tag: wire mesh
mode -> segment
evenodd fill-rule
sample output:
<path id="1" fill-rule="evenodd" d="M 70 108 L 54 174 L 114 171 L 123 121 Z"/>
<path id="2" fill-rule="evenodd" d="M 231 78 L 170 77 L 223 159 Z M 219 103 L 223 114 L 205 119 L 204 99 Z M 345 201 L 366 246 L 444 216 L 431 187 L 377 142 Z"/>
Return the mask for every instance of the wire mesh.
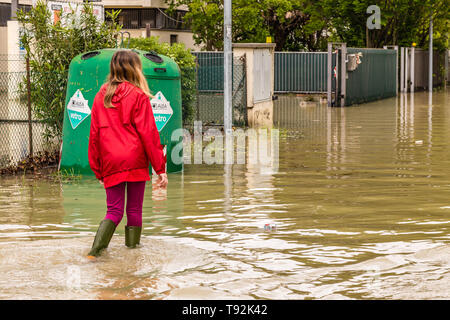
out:
<path id="1" fill-rule="evenodd" d="M 36 153 L 56 147 L 44 139 L 43 134 L 45 128 L 44 124 L 37 120 L 32 111 L 30 120 L 27 101 L 26 82 L 26 61 L 22 55 L 0 55 L 0 168 L 4 168 L 15 165 L 30 155 L 30 135 L 32 140 L 32 148 L 34 153 Z M 30 127 L 32 132 L 30 133 Z"/>
<path id="2" fill-rule="evenodd" d="M 196 71 L 197 83 L 197 101 L 196 120 L 199 120 L 208 125 L 223 125 L 224 119 L 224 61 L 223 52 L 193 52 L 197 60 L 197 67 Z M 245 57 L 233 58 L 232 70 L 232 97 L 233 119 L 233 125 L 238 126 L 243 126 L 247 124 L 246 91 L 246 66 Z"/>
<path id="3" fill-rule="evenodd" d="M 57 109 L 51 100 L 53 96 L 47 88 L 36 87 L 35 83 L 31 83 L 33 89 L 40 91 L 42 95 L 31 94 L 31 120 L 29 116 L 27 88 L 26 84 L 26 62 L 24 56 L 0 55 L 0 168 L 14 166 L 30 155 L 30 149 L 35 153 L 42 151 L 53 151 L 57 145 L 57 140 L 48 141 L 44 135 L 48 126 L 38 119 L 43 119 L 37 115 L 38 110 L 34 110 L 34 105 L 49 105 L 53 109 Z M 196 99 L 196 120 L 200 120 L 207 125 L 223 125 L 224 117 L 223 72 L 223 53 L 202 53 L 197 55 L 197 65 L 195 74 L 197 82 Z M 233 58 L 232 78 L 233 82 L 232 87 L 233 122 L 234 126 L 243 126 L 247 124 L 246 91 L 246 70 L 245 57 Z M 44 74 L 41 76 L 53 83 L 52 74 Z M 32 79 L 40 79 L 38 74 L 32 73 Z M 40 84 L 46 81 L 39 81 Z M 32 140 L 30 145 L 30 135 Z"/>

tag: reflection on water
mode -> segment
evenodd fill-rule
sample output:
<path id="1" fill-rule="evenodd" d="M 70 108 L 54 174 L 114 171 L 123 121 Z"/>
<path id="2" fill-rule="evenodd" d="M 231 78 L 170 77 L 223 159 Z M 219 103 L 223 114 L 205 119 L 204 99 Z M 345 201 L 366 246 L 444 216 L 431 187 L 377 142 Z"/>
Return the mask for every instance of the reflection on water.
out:
<path id="1" fill-rule="evenodd" d="M 439 92 L 430 97 L 427 93 L 404 94 L 399 97 L 346 108 L 329 108 L 324 105 L 300 103 L 295 97 L 280 97 L 275 106 L 275 121 L 280 130 L 279 170 L 275 173 L 254 164 L 228 166 L 208 165 L 187 165 L 184 174 L 170 174 L 169 188 L 165 194 L 148 185 L 144 202 L 144 229 L 141 249 L 129 250 L 124 245 L 124 220 L 118 228 L 109 248 L 97 263 L 88 263 L 84 258 L 90 247 L 94 233 L 105 212 L 104 190 L 96 181 L 87 178 L 77 183 L 58 184 L 47 180 L 34 180 L 30 177 L 1 178 L 0 198 L 0 298 L 83 299 L 180 299 L 250 298 L 285 299 L 398 298 L 402 299 L 449 298 L 450 262 L 449 227 L 450 157 L 448 143 L 450 136 L 449 93 Z M 265 224 L 276 225 L 276 232 L 265 229 Z"/>

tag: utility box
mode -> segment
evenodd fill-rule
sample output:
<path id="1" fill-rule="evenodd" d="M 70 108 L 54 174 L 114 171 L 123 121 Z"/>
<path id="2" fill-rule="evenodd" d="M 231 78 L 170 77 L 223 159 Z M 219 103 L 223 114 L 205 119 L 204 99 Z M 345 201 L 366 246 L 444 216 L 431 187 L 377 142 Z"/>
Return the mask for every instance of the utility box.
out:
<path id="1" fill-rule="evenodd" d="M 245 56 L 246 80 L 247 102 L 247 111 L 248 125 L 251 127 L 271 127 L 273 124 L 273 104 L 274 82 L 274 52 L 276 44 L 272 43 L 233 43 L 233 56 L 238 57 Z"/>
<path id="2" fill-rule="evenodd" d="M 357 53 L 351 54 L 347 54 L 347 71 L 353 71 L 357 69 L 358 65 L 362 63 L 361 59 L 362 55 L 361 51 Z"/>
<path id="3" fill-rule="evenodd" d="M 70 62 L 63 123 L 63 139 L 61 150 L 60 169 L 72 170 L 76 173 L 93 175 L 88 162 L 88 148 L 91 119 L 90 115 L 94 99 L 100 88 L 106 82 L 110 69 L 110 62 L 113 55 L 116 51 L 129 49 L 104 49 L 80 54 Z M 167 172 L 178 172 L 183 170 L 182 155 L 182 137 L 176 141 L 171 141 L 172 132 L 182 128 L 182 116 L 180 70 L 177 64 L 168 57 L 151 52 L 131 49 L 138 54 L 142 62 L 143 73 L 147 81 L 153 97 L 151 103 L 155 120 L 160 136 L 161 143 L 164 147 L 167 158 Z M 176 147 L 173 159 L 172 150 Z"/>

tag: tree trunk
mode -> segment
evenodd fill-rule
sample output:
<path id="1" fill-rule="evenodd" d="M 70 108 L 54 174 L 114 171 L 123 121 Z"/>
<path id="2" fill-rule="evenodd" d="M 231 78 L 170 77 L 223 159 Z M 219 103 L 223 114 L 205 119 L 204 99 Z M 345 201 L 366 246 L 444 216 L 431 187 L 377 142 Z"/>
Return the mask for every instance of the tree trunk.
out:
<path id="1" fill-rule="evenodd" d="M 275 51 L 282 51 L 286 43 L 286 31 L 280 28 L 274 28 L 275 42 L 276 44 Z"/>
<path id="2" fill-rule="evenodd" d="M 367 26 L 366 27 L 366 47 L 369 48 L 370 48 L 370 43 L 369 34 L 369 30 Z"/>

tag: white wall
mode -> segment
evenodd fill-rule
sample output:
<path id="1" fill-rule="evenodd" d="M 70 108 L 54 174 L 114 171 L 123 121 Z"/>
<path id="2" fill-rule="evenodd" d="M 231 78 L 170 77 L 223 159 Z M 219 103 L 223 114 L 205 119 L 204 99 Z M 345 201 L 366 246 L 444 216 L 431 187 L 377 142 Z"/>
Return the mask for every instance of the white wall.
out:
<path id="1" fill-rule="evenodd" d="M 32 0 L 19 0 L 19 4 L 22 5 L 32 5 Z M 0 3 L 11 3 L 11 0 L 0 0 Z"/>
<path id="2" fill-rule="evenodd" d="M 106 7 L 118 7 L 116 8 L 124 7 L 122 8 L 131 7 L 151 7 L 166 8 L 169 6 L 162 0 L 109 0 L 102 0 L 102 4 Z M 188 7 L 185 5 L 183 5 L 176 8 L 183 10 L 188 10 Z"/>
<path id="3" fill-rule="evenodd" d="M 175 34 L 178 36 L 177 41 L 179 43 L 184 43 L 187 48 L 196 51 L 200 50 L 201 46 L 196 46 L 194 42 L 193 35 L 191 32 L 185 32 L 165 30 L 158 30 L 152 29 L 149 36 L 155 36 L 159 37 L 160 42 L 170 43 L 170 35 Z M 139 37 L 146 37 L 146 30 L 142 28 L 140 29 L 123 29 L 123 31 L 129 31 L 132 38 Z M 126 44 L 126 37 L 124 41 Z"/>
<path id="4" fill-rule="evenodd" d="M 7 28 L 6 26 L 4 27 L 0 27 L 0 55 L 7 54 Z M 1 68 L 0 71 L 1 72 L 2 72 Z"/>

